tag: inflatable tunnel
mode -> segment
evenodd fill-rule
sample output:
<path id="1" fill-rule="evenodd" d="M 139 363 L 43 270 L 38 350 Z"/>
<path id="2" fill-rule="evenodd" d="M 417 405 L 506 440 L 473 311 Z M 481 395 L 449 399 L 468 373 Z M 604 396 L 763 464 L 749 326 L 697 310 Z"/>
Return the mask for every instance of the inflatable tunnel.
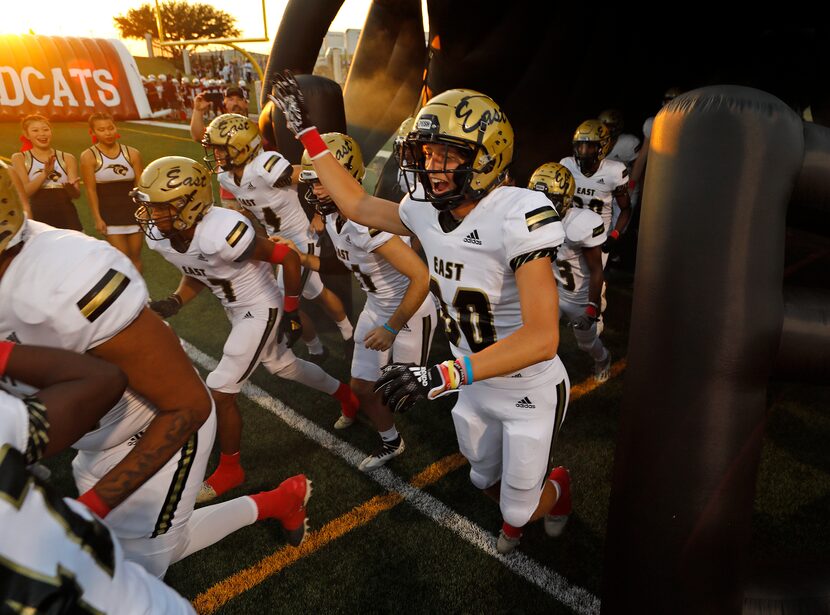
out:
<path id="1" fill-rule="evenodd" d="M 40 113 L 55 121 L 85 121 L 90 114 L 97 112 L 109 112 L 116 120 L 135 119 L 150 116 L 150 109 L 135 61 L 122 42 L 116 40 L 26 35 L 0 35 L 0 121 L 16 121 L 28 114 Z"/>
<path id="2" fill-rule="evenodd" d="M 429 29 L 424 40 L 412 35 L 420 18 L 419 0 L 375 0 L 343 92 L 348 131 L 359 139 L 368 160 L 425 98 L 455 86 L 476 89 L 494 97 L 510 118 L 517 136 L 513 175 L 521 186 L 536 166 L 569 155 L 574 127 L 608 107 L 622 109 L 631 133 L 658 111 L 663 92 L 673 85 L 688 92 L 657 113 L 645 186 L 622 413 L 618 435 L 603 576 L 603 613 L 646 613 L 830 612 L 828 576 L 820 570 L 814 585 L 799 591 L 800 611 L 782 589 L 780 601 L 753 602 L 750 572 L 751 515 L 765 422 L 768 379 L 795 377 L 826 384 L 830 349 L 830 299 L 826 292 L 784 287 L 785 225 L 803 214 L 817 232 L 827 235 L 830 206 L 830 130 L 818 124 L 830 122 L 830 83 L 820 77 L 830 63 L 826 28 L 777 25 L 752 30 L 743 22 L 715 19 L 704 9 L 660 24 L 619 8 L 528 2 L 427 0 Z M 305 2 L 292 1 L 276 42 L 267 74 L 287 68 L 310 70 L 325 30 Z M 320 0 L 319 20 L 327 20 L 339 4 Z M 804 123 L 800 114 L 809 106 L 817 124 Z M 379 182 L 379 195 L 391 195 L 392 182 Z M 305 23 L 317 24 L 306 41 Z"/>

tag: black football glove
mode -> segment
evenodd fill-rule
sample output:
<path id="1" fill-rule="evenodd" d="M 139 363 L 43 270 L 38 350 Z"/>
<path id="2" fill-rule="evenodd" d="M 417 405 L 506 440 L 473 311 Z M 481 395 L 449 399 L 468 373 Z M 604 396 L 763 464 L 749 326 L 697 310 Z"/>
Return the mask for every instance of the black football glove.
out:
<path id="1" fill-rule="evenodd" d="M 615 229 L 608 233 L 606 241 L 602 244 L 601 249 L 603 253 L 609 253 L 616 248 L 620 236 L 619 232 Z"/>
<path id="2" fill-rule="evenodd" d="M 584 312 L 570 322 L 571 327 L 578 330 L 589 330 L 598 319 Z"/>
<path id="3" fill-rule="evenodd" d="M 404 412 L 408 410 L 418 401 L 424 399 L 433 400 L 444 395 L 457 392 L 459 387 L 463 384 L 463 370 L 457 361 L 445 361 L 429 368 L 409 363 L 393 363 L 384 367 L 380 378 L 375 384 L 374 392 L 382 392 L 382 402 L 394 412 Z"/>
<path id="4" fill-rule="evenodd" d="M 149 308 L 161 317 L 165 319 L 176 315 L 183 305 L 181 298 L 177 294 L 173 294 L 164 299 L 149 302 Z"/>
<path id="5" fill-rule="evenodd" d="M 298 310 L 288 312 L 284 312 L 281 319 L 278 327 L 277 342 L 280 344 L 285 336 L 287 348 L 290 348 L 301 336 L 303 328 Z"/>
<path id="6" fill-rule="evenodd" d="M 273 101 L 282 112 L 285 118 L 287 127 L 292 134 L 296 137 L 305 130 L 313 127 L 303 94 L 293 74 L 289 71 L 285 71 L 281 74 L 277 74 L 273 86 L 273 94 L 268 97 Z"/>

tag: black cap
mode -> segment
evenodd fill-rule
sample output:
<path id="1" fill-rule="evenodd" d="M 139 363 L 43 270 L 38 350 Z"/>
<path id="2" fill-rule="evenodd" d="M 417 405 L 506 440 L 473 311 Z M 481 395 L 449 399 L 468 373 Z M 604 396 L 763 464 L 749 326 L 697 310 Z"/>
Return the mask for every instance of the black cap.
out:
<path id="1" fill-rule="evenodd" d="M 236 96 L 242 98 L 246 98 L 244 90 L 238 86 L 231 86 L 225 89 L 224 96 L 229 97 Z"/>

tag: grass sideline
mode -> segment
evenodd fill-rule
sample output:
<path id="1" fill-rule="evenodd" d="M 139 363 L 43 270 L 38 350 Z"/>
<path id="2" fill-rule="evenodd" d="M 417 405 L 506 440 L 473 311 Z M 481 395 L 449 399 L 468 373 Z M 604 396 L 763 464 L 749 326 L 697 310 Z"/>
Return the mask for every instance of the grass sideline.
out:
<path id="1" fill-rule="evenodd" d="M 340 538 L 289 564 L 217 611 L 230 613 L 357 612 L 572 612 L 549 594 L 511 572 L 501 562 L 428 519 L 408 503 L 381 510 L 369 522 L 349 528 Z M 761 560 L 823 559 L 830 550 L 827 513 L 830 508 L 830 460 L 825 453 L 830 427 L 830 388 L 773 383 L 769 390 L 769 418 L 756 496 L 753 551 Z M 561 540 L 547 540 L 539 524 L 528 529 L 522 542 L 522 553 L 596 595 L 601 593 L 603 550 L 616 427 L 622 392 L 621 377 L 572 402 L 554 459 L 571 467 L 574 478 L 575 514 Z M 387 490 L 288 426 L 248 399 L 241 400 L 244 417 L 243 458 L 247 473 L 246 484 L 226 497 L 270 488 L 284 478 L 303 470 L 314 480 L 315 491 L 309 505 L 313 529 L 324 528 L 372 502 L 385 501 Z M 172 567 L 166 581 L 191 600 L 278 552 L 285 546 L 276 524 L 262 523 L 248 528 Z M 407 453 L 391 463 L 389 468 L 408 482 L 438 461 L 458 453 L 449 412 L 451 401 L 439 400 L 400 417 L 398 425 L 408 444 Z M 321 428 L 366 453 L 374 447 L 376 436 L 363 422 L 344 433 L 331 430 L 338 409 L 331 399 L 257 370 L 251 382 Z M 492 534 L 501 523 L 495 506 L 471 486 L 462 463 L 422 490 Z M 177 333 L 207 355 L 218 358 L 229 326 L 217 301 L 205 293 L 170 321 Z M 174 154 L 202 158 L 201 146 L 187 141 L 186 131 L 120 122 L 124 142 L 139 148 L 146 164 L 158 156 Z M 604 338 L 617 359 L 626 355 L 631 285 L 629 276 L 616 275 L 609 284 L 610 313 Z M 145 274 L 152 297 L 163 296 L 175 287 L 179 274 L 145 248 Z M 89 143 L 85 123 L 53 124 L 56 146 L 78 155 Z M 575 384 L 589 376 L 590 363 L 575 347 L 572 336 L 562 329 L 560 353 Z M 340 379 L 348 377 L 335 327 L 319 318 L 322 339 L 334 352 L 325 367 Z M 0 154 L 6 157 L 17 147 L 18 124 L 0 124 Z M 67 494 L 73 493 L 66 454 L 52 463 L 55 483 Z M 826 271 L 826 260 L 819 259 L 799 269 L 804 278 Z M 438 334 L 433 347 L 433 360 L 447 358 L 446 341 Z M 91 228 L 85 198 L 76 201 L 86 228 Z"/>

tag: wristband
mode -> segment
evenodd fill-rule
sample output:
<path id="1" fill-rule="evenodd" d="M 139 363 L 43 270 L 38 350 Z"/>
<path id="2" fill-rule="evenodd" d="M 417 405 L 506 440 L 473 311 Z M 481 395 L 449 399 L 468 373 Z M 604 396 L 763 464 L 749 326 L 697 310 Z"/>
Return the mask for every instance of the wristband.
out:
<path id="1" fill-rule="evenodd" d="M 390 326 L 387 321 L 383 326 L 384 329 L 396 336 L 399 332 L 400 331 L 396 330 Z"/>
<path id="2" fill-rule="evenodd" d="M 463 356 L 461 362 L 462 360 L 462 372 L 464 375 L 464 384 L 468 385 L 474 382 L 473 371 L 471 363 L 469 356 Z"/>
<path id="3" fill-rule="evenodd" d="M 287 253 L 292 250 L 285 244 L 274 243 L 274 247 L 268 261 L 274 264 L 278 264 L 282 263 Z"/>
<path id="4" fill-rule="evenodd" d="M 78 501 L 82 503 L 100 518 L 102 519 L 106 517 L 111 510 L 111 509 L 92 488 L 79 497 Z"/>
<path id="5" fill-rule="evenodd" d="M 637 183 L 637 181 L 632 179 L 632 180 L 629 181 L 628 186 L 629 191 L 633 191 L 632 192 L 636 189 Z"/>
<path id="6" fill-rule="evenodd" d="M 589 303 L 584 310 L 586 314 L 593 319 L 597 319 L 599 314 L 598 307 L 593 303 Z"/>
<path id="7" fill-rule="evenodd" d="M 619 238 L 620 234 L 618 230 L 614 229 L 608 233 L 608 237 L 611 239 L 616 240 Z"/>
<path id="8" fill-rule="evenodd" d="M 5 373 L 9 358 L 12 351 L 16 344 L 10 341 L 2 341 L 0 344 L 0 376 L 3 376 Z"/>
<path id="9" fill-rule="evenodd" d="M 309 157 L 312 161 L 318 158 L 322 155 L 329 152 L 328 147 L 321 137 L 319 132 L 314 125 L 302 131 L 297 136 L 308 153 Z"/>
<path id="10" fill-rule="evenodd" d="M 284 299 L 283 307 L 285 312 L 292 312 L 297 310 L 299 305 L 299 295 L 286 295 Z"/>

